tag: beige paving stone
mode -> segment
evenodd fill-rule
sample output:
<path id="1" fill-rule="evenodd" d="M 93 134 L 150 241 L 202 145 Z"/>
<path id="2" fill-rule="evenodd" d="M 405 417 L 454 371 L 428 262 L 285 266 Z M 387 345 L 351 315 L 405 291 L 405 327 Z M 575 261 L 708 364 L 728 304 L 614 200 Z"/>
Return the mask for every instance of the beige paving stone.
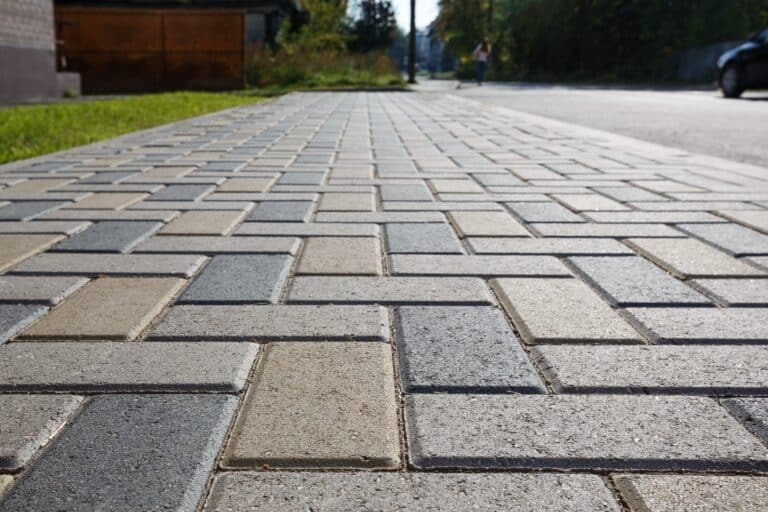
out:
<path id="1" fill-rule="evenodd" d="M 219 236 L 175 236 L 168 235 L 151 237 L 133 250 L 133 254 L 140 253 L 173 254 L 204 254 L 208 255 L 223 254 L 248 254 L 281 253 L 296 254 L 301 240 L 295 237 L 281 237 L 253 236 L 241 237 Z"/>
<path id="2" fill-rule="evenodd" d="M 375 197 L 373 194 L 361 193 L 329 193 L 327 192 L 323 194 L 318 207 L 318 211 L 375 211 Z"/>
<path id="3" fill-rule="evenodd" d="M 235 426 L 234 434 L 225 453 L 224 465 L 231 468 L 294 467 L 367 467 L 386 468 L 399 466 L 398 401 L 396 397 L 391 351 L 389 344 L 373 343 L 365 344 L 342 342 L 299 342 L 268 345 Z"/>
<path id="4" fill-rule="evenodd" d="M 434 193 L 482 193 L 483 189 L 475 182 L 469 179 L 433 179 L 428 181 Z"/>
<path id="5" fill-rule="evenodd" d="M 464 211 L 454 211 L 449 214 L 461 238 L 470 236 L 487 237 L 512 237 L 516 236 L 527 237 L 532 236 L 521 224 L 508 214 L 504 212 Z"/>
<path id="6" fill-rule="evenodd" d="M 83 231 L 93 224 L 89 222 L 48 221 L 36 221 L 34 222 L 0 222 L 0 233 L 15 234 L 21 234 L 25 233 L 34 234 L 63 234 L 71 235 Z"/>
<path id="7" fill-rule="evenodd" d="M 0 234 L 0 272 L 20 262 L 27 258 L 47 249 L 65 238 L 65 236 L 49 234 Z"/>
<path id="8" fill-rule="evenodd" d="M 71 179 L 31 179 L 20 182 L 3 189 L 3 193 L 32 193 L 45 192 L 54 188 L 72 183 L 77 180 Z"/>
<path id="9" fill-rule="evenodd" d="M 102 193 L 96 193 L 78 202 L 66 207 L 66 209 L 73 209 L 82 210 L 89 209 L 98 210 L 102 209 L 113 210 L 120 210 L 141 201 L 149 195 L 144 193 L 119 193 L 106 192 Z"/>
<path id="10" fill-rule="evenodd" d="M 89 282 L 75 294 L 19 335 L 18 338 L 24 340 L 105 340 L 128 341 L 135 339 L 161 311 L 166 304 L 180 291 L 186 281 L 178 278 L 101 278 Z"/>
<path id="11" fill-rule="evenodd" d="M 627 475 L 612 476 L 616 487 L 633 512 L 761 512 L 765 510 L 768 502 L 768 477 L 705 475 Z"/>
<path id="12" fill-rule="evenodd" d="M 719 214 L 727 219 L 768 234 L 768 210 L 722 210 L 717 212 Z"/>
<path id="13" fill-rule="evenodd" d="M 226 181 L 216 189 L 216 192 L 264 192 L 268 190 L 271 185 L 276 181 L 277 175 L 270 177 L 242 178 L 231 178 Z"/>
<path id="14" fill-rule="evenodd" d="M 13 481 L 13 477 L 10 475 L 0 475 L 0 498 L 2 498 L 2 496 L 5 490 L 10 487 L 10 486 Z"/>
<path id="15" fill-rule="evenodd" d="M 330 274 L 353 275 L 378 275 L 382 273 L 381 251 L 379 242 L 377 238 L 356 237 L 317 237 L 306 239 L 296 274 Z"/>
<path id="16" fill-rule="evenodd" d="M 220 236 L 227 235 L 232 232 L 239 223 L 245 218 L 247 211 L 198 211 L 186 211 L 161 229 L 157 234 L 164 235 L 205 235 Z"/>
<path id="17" fill-rule="evenodd" d="M 502 303 L 526 342 L 533 344 L 540 343 L 590 343 L 599 342 L 638 343 L 643 341 L 636 331 L 605 302 L 583 282 L 577 279 L 543 278 L 509 278 L 490 281 Z"/>
<path id="18" fill-rule="evenodd" d="M 701 277 L 746 277 L 764 275 L 767 273 L 745 263 L 703 242 L 691 238 L 669 239 L 657 239 L 633 238 L 625 241 L 629 246 L 675 275 L 682 278 Z"/>
<path id="19" fill-rule="evenodd" d="M 155 167 L 143 173 L 144 176 L 151 177 L 164 177 L 177 178 L 188 174 L 195 170 L 195 167 L 189 166 L 165 166 L 163 167 Z"/>
<path id="20" fill-rule="evenodd" d="M 553 197 L 558 201 L 575 212 L 590 211 L 625 211 L 631 209 L 626 206 L 618 202 L 598 194 L 553 194 Z"/>

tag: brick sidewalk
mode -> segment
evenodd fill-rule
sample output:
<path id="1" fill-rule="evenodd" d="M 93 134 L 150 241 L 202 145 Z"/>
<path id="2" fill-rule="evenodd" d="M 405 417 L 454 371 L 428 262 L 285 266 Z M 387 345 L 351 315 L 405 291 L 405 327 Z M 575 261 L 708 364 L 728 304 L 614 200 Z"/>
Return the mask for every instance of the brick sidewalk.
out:
<path id="1" fill-rule="evenodd" d="M 768 170 L 709 158 L 499 109 L 488 109 L 441 93 L 293 94 L 266 104 L 233 110 L 0 169 L 0 386 L 0 511 L 293 510 L 760 511 L 768 498 L 768 442 Z"/>

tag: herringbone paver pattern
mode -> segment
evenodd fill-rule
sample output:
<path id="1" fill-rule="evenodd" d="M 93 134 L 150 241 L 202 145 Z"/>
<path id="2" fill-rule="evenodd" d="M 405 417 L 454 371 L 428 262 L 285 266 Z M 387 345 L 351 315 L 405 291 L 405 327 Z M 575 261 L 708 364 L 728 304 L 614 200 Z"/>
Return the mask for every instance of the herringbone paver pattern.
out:
<path id="1" fill-rule="evenodd" d="M 174 124 L 87 147 L 0 168 L 0 510 L 207 510 L 457 510 L 585 511 L 764 510 L 768 495 L 768 170 L 700 156 L 509 111 L 490 109 L 441 93 L 305 93 Z"/>

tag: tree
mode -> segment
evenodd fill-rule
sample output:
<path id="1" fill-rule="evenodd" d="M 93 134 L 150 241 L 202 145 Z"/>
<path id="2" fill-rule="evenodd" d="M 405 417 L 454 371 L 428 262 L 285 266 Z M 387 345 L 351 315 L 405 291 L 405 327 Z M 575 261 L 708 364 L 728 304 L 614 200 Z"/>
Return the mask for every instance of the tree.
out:
<path id="1" fill-rule="evenodd" d="M 393 43 L 397 27 L 394 9 L 390 0 L 359 0 L 358 5 L 358 17 L 351 23 L 351 33 L 354 37 L 350 44 L 350 49 L 359 52 L 365 52 L 386 49 Z"/>

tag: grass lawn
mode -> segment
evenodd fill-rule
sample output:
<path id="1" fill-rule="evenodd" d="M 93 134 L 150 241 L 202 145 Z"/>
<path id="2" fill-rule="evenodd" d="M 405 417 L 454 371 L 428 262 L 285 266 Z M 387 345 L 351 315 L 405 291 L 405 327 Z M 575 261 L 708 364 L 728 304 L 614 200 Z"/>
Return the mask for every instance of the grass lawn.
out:
<path id="1" fill-rule="evenodd" d="M 16 106 L 0 109 L 0 164 L 41 155 L 114 137 L 123 134 L 240 105 L 250 104 L 263 100 L 261 96 L 236 93 L 177 92 L 173 93 L 144 95 L 102 100 L 69 102 L 50 104 Z"/>

